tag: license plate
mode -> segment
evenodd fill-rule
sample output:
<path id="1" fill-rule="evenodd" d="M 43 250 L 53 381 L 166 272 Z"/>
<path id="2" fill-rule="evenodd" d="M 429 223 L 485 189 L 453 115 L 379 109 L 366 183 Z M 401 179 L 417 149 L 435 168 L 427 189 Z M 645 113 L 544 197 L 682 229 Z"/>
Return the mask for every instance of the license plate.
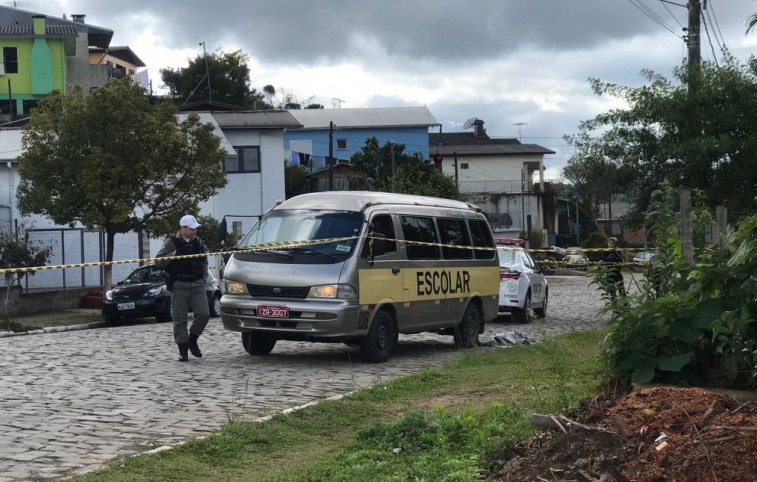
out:
<path id="1" fill-rule="evenodd" d="M 117 306 L 118 310 L 128 310 L 135 309 L 135 304 L 134 302 L 131 302 L 127 303 L 119 303 Z"/>
<path id="2" fill-rule="evenodd" d="M 262 317 L 273 318 L 289 318 L 289 311 L 288 307 L 284 306 L 270 306 L 262 305 L 257 307 L 257 312 L 258 316 Z"/>

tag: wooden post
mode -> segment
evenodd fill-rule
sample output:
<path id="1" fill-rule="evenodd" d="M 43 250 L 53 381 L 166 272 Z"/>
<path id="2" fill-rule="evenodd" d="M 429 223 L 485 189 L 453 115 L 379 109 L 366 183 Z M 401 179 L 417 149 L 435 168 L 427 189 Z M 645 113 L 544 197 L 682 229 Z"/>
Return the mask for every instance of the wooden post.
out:
<path id="1" fill-rule="evenodd" d="M 723 245 L 725 238 L 727 234 L 727 208 L 724 206 L 718 205 L 720 206 L 716 206 L 716 220 L 718 227 L 718 244 Z"/>
<path id="2" fill-rule="evenodd" d="M 693 234 L 691 216 L 691 189 L 684 187 L 679 189 L 680 211 L 680 224 L 681 246 L 681 254 L 683 261 L 689 264 L 693 264 Z"/>

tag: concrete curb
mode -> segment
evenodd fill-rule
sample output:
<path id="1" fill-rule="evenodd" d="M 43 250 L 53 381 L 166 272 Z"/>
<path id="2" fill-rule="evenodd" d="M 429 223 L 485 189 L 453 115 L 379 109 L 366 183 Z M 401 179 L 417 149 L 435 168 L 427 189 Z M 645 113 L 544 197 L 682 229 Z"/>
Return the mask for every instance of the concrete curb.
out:
<path id="1" fill-rule="evenodd" d="M 6 331 L 0 332 L 0 338 L 5 338 L 17 336 L 21 336 L 39 334 L 57 333 L 69 331 L 73 331 L 96 328 L 105 326 L 105 321 L 100 321 L 98 322 L 94 322 L 71 325 L 65 325 L 50 327 L 22 332 L 10 332 Z"/>

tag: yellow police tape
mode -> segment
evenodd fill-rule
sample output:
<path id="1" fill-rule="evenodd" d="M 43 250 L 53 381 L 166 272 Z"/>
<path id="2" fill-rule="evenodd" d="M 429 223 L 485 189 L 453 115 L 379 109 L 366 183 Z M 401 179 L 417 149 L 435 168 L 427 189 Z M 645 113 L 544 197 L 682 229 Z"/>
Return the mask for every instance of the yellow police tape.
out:
<path id="1" fill-rule="evenodd" d="M 62 269 L 96 267 L 138 263 L 142 264 L 160 261 L 216 256 L 228 256 L 234 254 L 252 253 L 307 246 L 314 246 L 331 243 L 361 239 L 361 236 L 350 236 L 346 237 L 299 241 L 278 241 L 238 247 L 224 251 L 189 255 L 109 261 L 86 262 L 57 265 L 26 267 L 15 267 L 0 269 L 0 276 L 9 273 L 23 273 Z M 443 247 L 461 249 L 472 249 L 488 251 L 505 250 L 517 250 L 522 248 L 517 246 L 501 245 L 492 248 L 488 247 L 476 247 L 430 242 L 404 240 L 389 238 L 378 238 L 368 235 L 367 238 L 417 245 Z M 542 264 L 588 267 L 592 265 L 606 264 L 601 262 L 572 262 L 548 260 L 537 260 Z M 575 248 L 582 253 L 590 252 L 623 251 L 619 248 Z M 532 253 L 544 253 L 561 254 L 556 249 L 528 249 Z M 640 263 L 613 263 L 613 265 L 626 266 L 641 266 L 648 262 Z M 567 251 L 565 247 L 560 250 Z M 647 251 L 655 251 L 653 248 Z"/>

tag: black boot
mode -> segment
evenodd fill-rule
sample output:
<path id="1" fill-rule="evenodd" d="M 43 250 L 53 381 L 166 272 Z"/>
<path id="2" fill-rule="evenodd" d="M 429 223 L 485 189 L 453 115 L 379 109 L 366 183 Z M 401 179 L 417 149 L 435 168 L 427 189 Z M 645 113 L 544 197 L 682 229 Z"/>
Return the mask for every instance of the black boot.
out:
<path id="1" fill-rule="evenodd" d="M 197 341 L 199 337 L 193 334 L 190 334 L 189 339 L 188 347 L 193 356 L 199 358 L 203 356 L 200 350 Z"/>
<path id="2" fill-rule="evenodd" d="M 182 362 L 188 362 L 188 344 L 184 343 L 179 343 L 178 346 L 180 355 L 179 357 L 179 361 Z"/>

